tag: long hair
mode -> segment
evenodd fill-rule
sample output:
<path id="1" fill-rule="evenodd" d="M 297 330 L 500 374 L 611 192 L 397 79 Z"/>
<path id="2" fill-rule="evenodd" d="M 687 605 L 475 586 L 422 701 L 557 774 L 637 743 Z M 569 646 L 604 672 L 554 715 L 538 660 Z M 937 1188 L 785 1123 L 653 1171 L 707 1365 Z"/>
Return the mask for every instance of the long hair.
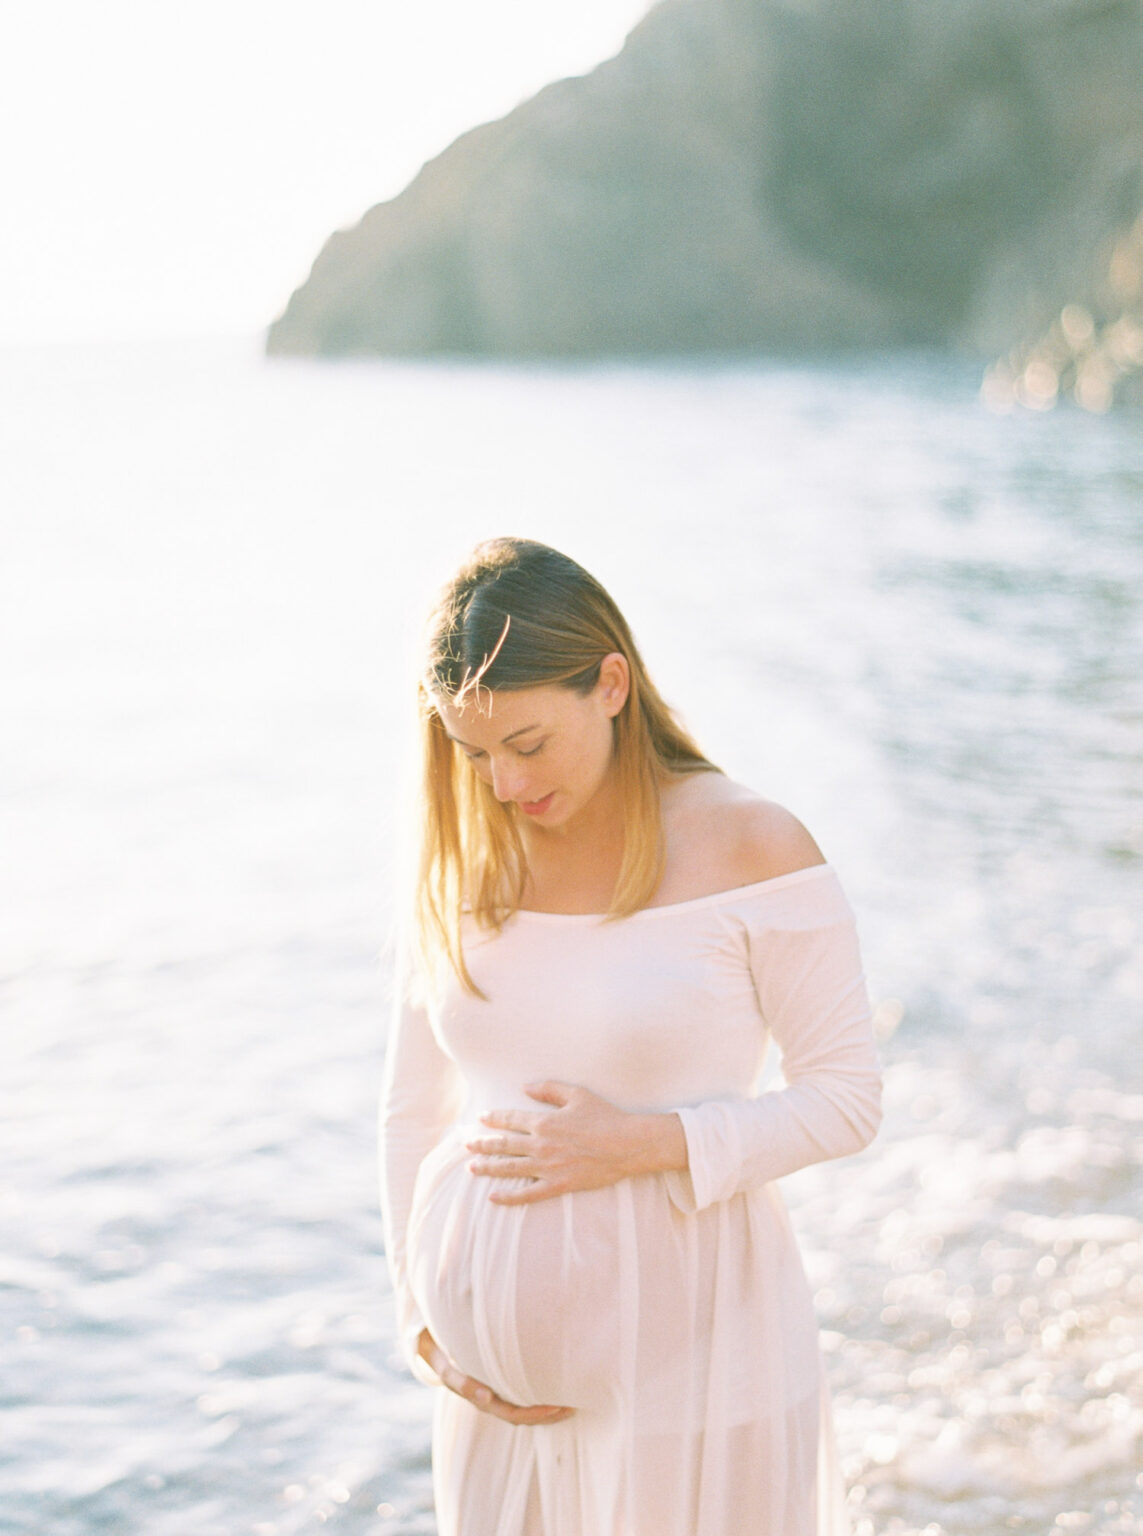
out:
<path id="1" fill-rule="evenodd" d="M 665 856 L 660 800 L 663 775 L 715 770 L 668 707 L 650 679 L 624 616 L 606 590 L 575 561 L 544 544 L 517 538 L 498 538 L 480 544 L 443 590 L 429 618 L 424 672 L 418 687 L 422 763 L 420 850 L 413 916 L 414 952 L 426 977 L 446 958 L 467 990 L 480 996 L 464 960 L 460 931 L 466 910 L 484 928 L 498 928 L 520 905 L 528 872 L 515 809 L 501 804 L 447 734 L 435 700 L 463 703 L 472 696 L 549 685 L 566 687 L 585 697 L 595 686 L 605 656 L 622 653 L 630 669 L 630 694 L 612 723 L 614 755 L 624 819 L 624 854 L 607 918 L 624 918 L 647 904 L 662 878 Z"/>

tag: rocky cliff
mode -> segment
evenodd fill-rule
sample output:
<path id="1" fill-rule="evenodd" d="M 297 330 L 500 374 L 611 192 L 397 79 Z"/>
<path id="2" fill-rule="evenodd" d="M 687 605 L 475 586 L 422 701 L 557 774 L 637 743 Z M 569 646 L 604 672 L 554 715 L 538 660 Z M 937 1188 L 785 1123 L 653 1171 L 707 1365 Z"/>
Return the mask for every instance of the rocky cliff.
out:
<path id="1" fill-rule="evenodd" d="M 562 356 L 947 343 L 1001 352 L 1041 332 L 1064 307 L 1092 304 L 1113 250 L 1143 208 L 1143 0 L 661 0 L 616 56 L 586 76 L 554 83 L 502 120 L 472 130 L 428 164 L 402 193 L 330 239 L 267 338 L 270 352 Z"/>

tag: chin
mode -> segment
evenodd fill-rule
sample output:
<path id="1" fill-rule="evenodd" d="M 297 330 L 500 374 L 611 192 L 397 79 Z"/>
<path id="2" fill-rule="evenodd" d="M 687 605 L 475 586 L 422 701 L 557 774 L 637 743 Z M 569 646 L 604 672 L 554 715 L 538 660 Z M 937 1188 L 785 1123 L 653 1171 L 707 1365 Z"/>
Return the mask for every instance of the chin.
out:
<path id="1" fill-rule="evenodd" d="M 557 799 L 554 804 L 544 811 L 529 818 L 546 827 L 553 828 L 564 824 L 575 812 L 575 805 L 569 806 L 565 799 Z"/>

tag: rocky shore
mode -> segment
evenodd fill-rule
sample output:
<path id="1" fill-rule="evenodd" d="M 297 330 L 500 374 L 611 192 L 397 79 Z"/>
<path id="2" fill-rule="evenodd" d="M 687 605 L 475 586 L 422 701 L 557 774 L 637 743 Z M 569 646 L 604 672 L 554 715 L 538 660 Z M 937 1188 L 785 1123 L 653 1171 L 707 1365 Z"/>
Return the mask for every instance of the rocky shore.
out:
<path id="1" fill-rule="evenodd" d="M 1100 385 L 1089 367 L 1077 396 L 1096 407 L 1139 367 L 1140 348 L 1123 326 L 1104 347 L 1102 330 L 1138 307 L 1123 255 L 1143 206 L 1143 9 L 1137 0 L 968 0 L 937 7 L 920 0 L 867 0 L 841 9 L 830 0 L 659 0 L 615 56 L 584 77 L 554 82 L 505 118 L 469 131 L 428 164 L 402 193 L 329 239 L 267 338 L 270 353 L 563 357 L 948 345 L 1006 358 L 995 388 L 1016 387 L 1031 358 L 1066 309 L 1089 316 L 1095 348 L 1116 359 Z M 1063 362 L 1055 392 L 1076 386 Z"/>

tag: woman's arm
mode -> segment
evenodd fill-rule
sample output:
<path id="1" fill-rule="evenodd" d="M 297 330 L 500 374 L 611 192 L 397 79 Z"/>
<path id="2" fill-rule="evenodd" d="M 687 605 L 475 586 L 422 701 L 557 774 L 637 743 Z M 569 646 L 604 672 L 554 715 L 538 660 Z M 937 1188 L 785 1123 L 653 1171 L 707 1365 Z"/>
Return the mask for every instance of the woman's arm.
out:
<path id="1" fill-rule="evenodd" d="M 838 880 L 832 875 L 798 887 L 787 904 L 748 932 L 750 963 L 761 1014 L 780 1050 L 785 1087 L 745 1100 L 716 1100 L 679 1110 L 688 1148 L 688 1172 L 667 1175 L 672 1198 L 682 1210 L 696 1210 L 752 1186 L 774 1180 L 807 1165 L 855 1153 L 871 1142 L 881 1121 L 881 1077 L 853 915 Z"/>
<path id="2" fill-rule="evenodd" d="M 461 1112 L 465 1088 L 458 1068 L 439 1046 L 432 1031 L 427 1008 L 410 997 L 407 979 L 398 975 L 388 1041 L 379 1117 L 381 1196 L 387 1258 L 397 1311 L 400 1344 L 409 1367 L 420 1380 L 435 1383 L 419 1347 L 424 1324 L 407 1284 L 406 1231 L 417 1173 L 422 1161 Z"/>
<path id="3" fill-rule="evenodd" d="M 664 1114 L 630 1114 L 583 1088 L 559 1083 L 535 1084 L 526 1090 L 549 1111 L 502 1110 L 481 1117 L 491 1133 L 468 1142 L 474 1173 L 497 1180 L 527 1177 L 534 1184 L 489 1195 L 500 1204 L 525 1204 L 575 1190 L 602 1187 L 641 1173 L 664 1172 L 674 1204 L 689 1212 L 812 1163 L 857 1152 L 873 1138 L 880 1120 L 880 1075 L 852 913 L 833 872 L 785 892 L 780 908 L 766 909 L 748 933 L 748 958 L 762 1017 L 781 1051 L 786 1087 L 751 1098 L 722 1098 Z"/>

